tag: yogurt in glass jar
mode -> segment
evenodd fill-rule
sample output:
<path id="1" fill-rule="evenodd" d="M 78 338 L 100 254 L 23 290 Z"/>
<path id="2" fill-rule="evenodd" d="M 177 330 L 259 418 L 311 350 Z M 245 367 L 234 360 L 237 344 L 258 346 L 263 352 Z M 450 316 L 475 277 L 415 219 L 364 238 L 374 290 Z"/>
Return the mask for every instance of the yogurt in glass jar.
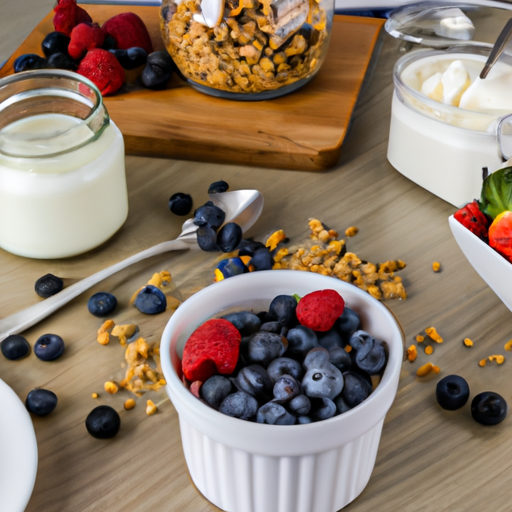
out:
<path id="1" fill-rule="evenodd" d="M 15 254 L 33 258 L 62 258 L 80 254 L 98 246 L 107 240 L 123 225 L 128 213 L 128 204 L 125 171 L 123 136 L 117 126 L 110 119 L 98 88 L 84 77 L 70 71 L 58 70 L 39 70 L 15 74 L 0 80 L 0 248 Z"/>

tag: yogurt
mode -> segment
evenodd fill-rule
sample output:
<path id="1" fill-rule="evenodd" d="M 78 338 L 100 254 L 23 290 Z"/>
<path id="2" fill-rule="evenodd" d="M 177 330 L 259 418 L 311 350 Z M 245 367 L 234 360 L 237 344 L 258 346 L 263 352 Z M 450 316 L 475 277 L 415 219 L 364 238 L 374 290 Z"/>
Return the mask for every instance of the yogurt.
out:
<path id="1" fill-rule="evenodd" d="M 0 130 L 0 247 L 14 254 L 34 258 L 62 258 L 79 254 L 98 246 L 110 238 L 121 226 L 127 217 L 128 207 L 124 157 L 124 144 L 122 134 L 103 109 L 97 123 L 91 123 L 89 118 L 82 118 L 55 110 L 32 115 L 18 115 L 16 108 L 13 122 L 3 125 Z"/>
<path id="2" fill-rule="evenodd" d="M 393 96 L 388 153 L 388 160 L 399 172 L 436 195 L 458 207 L 479 197 L 484 166 L 491 172 L 500 167 L 503 161 L 496 135 L 496 131 L 501 117 L 512 113 L 512 95 L 508 93 L 512 88 L 512 66 L 507 62 L 499 62 L 493 67 L 485 80 L 480 80 L 479 75 L 487 59 L 486 50 L 481 47 L 466 51 L 454 51 L 420 50 L 406 55 L 397 62 L 394 73 L 395 91 Z"/>

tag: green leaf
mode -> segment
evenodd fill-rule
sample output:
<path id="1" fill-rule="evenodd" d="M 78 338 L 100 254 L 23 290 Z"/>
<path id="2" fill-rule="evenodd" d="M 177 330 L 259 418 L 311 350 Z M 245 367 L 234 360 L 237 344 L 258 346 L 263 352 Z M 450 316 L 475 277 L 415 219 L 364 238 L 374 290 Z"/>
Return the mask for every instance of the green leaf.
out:
<path id="1" fill-rule="evenodd" d="M 293 296 L 297 302 L 298 303 L 301 299 L 301 297 L 297 294 L 293 294 Z"/>
<path id="2" fill-rule="evenodd" d="M 503 211 L 512 210 L 512 167 L 507 167 L 489 174 L 483 183 L 481 193 L 481 210 L 493 219 Z"/>

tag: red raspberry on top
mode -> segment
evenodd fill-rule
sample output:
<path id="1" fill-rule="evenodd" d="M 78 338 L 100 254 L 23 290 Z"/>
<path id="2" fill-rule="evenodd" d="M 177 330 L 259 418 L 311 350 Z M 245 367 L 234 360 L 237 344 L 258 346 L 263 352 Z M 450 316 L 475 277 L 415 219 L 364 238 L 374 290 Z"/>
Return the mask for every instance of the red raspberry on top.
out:
<path id="1" fill-rule="evenodd" d="M 329 330 L 333 327 L 336 320 L 343 312 L 345 306 L 345 302 L 339 293 L 331 289 L 326 289 L 313 292 L 306 295 L 300 299 L 296 309 L 296 315 L 301 325 L 309 328 L 315 331 L 324 332 Z"/>
<path id="2" fill-rule="evenodd" d="M 199 381 L 204 382 L 210 377 L 217 373 L 230 374 L 234 371 L 238 360 L 241 337 L 240 333 L 230 321 L 223 319 L 210 319 L 197 328 L 189 337 L 184 348 L 182 362 L 182 369 L 185 376 L 189 381 Z"/>
<path id="3" fill-rule="evenodd" d="M 125 78 L 124 70 L 114 55 L 108 51 L 96 48 L 88 51 L 80 63 L 77 72 L 89 79 L 98 87 L 103 96 L 115 92 L 123 85 Z"/>
<path id="4" fill-rule="evenodd" d="M 53 19 L 53 23 L 55 30 L 63 33 L 69 36 L 73 28 L 78 24 L 84 22 L 92 22 L 92 19 L 88 13 L 82 8 L 77 5 L 76 0 L 59 0 L 54 9 L 55 14 Z"/>
<path id="5" fill-rule="evenodd" d="M 102 29 L 115 40 L 119 49 L 128 49 L 134 47 L 141 47 L 149 54 L 153 52 L 153 46 L 147 29 L 144 23 L 139 16 L 131 12 L 126 12 L 117 15 L 104 22 Z"/>
<path id="6" fill-rule="evenodd" d="M 98 24 L 80 23 L 73 28 L 71 32 L 71 39 L 68 48 L 68 52 L 71 57 L 76 60 L 80 60 L 88 51 L 94 48 L 101 48 L 104 42 L 105 36 L 105 32 L 100 28 Z"/>

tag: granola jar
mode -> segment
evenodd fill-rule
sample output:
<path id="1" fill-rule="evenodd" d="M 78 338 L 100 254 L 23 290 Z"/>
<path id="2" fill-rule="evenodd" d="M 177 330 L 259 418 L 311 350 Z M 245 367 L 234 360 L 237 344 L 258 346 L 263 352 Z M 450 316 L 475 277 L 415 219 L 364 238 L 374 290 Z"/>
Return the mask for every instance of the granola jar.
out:
<path id="1" fill-rule="evenodd" d="M 256 100 L 269 99 L 289 93 L 304 85 L 316 75 L 326 55 L 332 27 L 334 0 L 162 0 L 160 15 L 160 25 L 166 47 L 184 79 L 194 88 L 204 93 L 223 98 L 243 100 Z"/>

